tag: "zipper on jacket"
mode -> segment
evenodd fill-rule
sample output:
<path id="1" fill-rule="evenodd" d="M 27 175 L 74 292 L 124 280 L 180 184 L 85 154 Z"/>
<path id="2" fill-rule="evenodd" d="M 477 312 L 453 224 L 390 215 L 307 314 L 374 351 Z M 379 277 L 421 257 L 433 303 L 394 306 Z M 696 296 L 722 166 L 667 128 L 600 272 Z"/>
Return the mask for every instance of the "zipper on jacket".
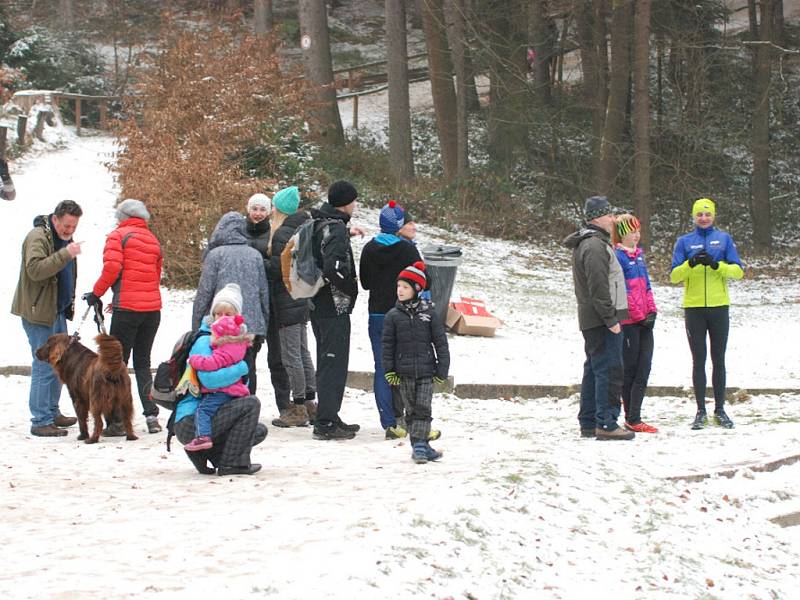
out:
<path id="1" fill-rule="evenodd" d="M 34 312 L 35 313 L 38 302 L 41 296 L 44 291 L 46 286 L 43 286 L 39 291 L 32 305 L 32 312 Z"/>

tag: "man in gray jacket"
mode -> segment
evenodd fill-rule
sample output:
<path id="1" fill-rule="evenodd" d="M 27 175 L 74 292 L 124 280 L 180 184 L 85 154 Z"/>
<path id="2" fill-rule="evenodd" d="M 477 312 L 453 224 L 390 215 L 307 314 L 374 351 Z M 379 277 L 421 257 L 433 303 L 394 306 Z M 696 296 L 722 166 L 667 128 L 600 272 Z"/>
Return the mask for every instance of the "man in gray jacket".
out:
<path id="1" fill-rule="evenodd" d="M 578 417 L 582 437 L 595 437 L 599 440 L 629 440 L 634 438 L 634 432 L 621 429 L 617 423 L 620 412 L 620 398 L 623 378 L 622 339 L 620 321 L 628 317 L 627 297 L 624 276 L 611 244 L 610 234 L 615 222 L 610 204 L 605 196 L 593 196 L 586 200 L 584 210 L 585 226 L 565 239 L 564 244 L 573 251 L 573 279 L 578 308 L 579 326 L 584 337 L 586 357 L 581 387 L 580 408 Z"/>

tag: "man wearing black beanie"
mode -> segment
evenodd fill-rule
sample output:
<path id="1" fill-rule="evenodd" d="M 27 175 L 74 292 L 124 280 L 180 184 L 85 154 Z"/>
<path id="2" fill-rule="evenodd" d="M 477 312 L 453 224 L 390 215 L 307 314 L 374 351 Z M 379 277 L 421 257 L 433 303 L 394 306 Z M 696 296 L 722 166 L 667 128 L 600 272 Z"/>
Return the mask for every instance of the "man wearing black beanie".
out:
<path id="1" fill-rule="evenodd" d="M 318 407 L 313 430 L 313 437 L 320 440 L 341 439 L 352 439 L 361 427 L 344 423 L 339 416 L 348 372 L 350 336 L 350 318 L 358 293 L 355 265 L 350 240 L 349 221 L 357 205 L 358 192 L 351 182 L 337 180 L 329 187 L 327 200 L 311 211 L 316 224 L 314 229 L 313 248 L 315 258 L 322 271 L 326 283 L 313 298 L 311 321 L 317 348 L 317 389 Z"/>

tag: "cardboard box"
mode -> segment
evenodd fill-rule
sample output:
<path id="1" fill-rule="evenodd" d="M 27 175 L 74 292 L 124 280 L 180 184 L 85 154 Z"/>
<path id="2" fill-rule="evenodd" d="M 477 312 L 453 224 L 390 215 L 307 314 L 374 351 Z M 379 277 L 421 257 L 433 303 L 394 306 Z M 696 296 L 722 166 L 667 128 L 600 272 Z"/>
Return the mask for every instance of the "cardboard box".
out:
<path id="1" fill-rule="evenodd" d="M 496 328 L 502 325 L 502 321 L 488 312 L 483 301 L 476 299 L 462 297 L 460 301 L 450 303 L 446 319 L 446 326 L 454 333 L 458 335 L 469 335 L 487 337 L 494 337 Z"/>

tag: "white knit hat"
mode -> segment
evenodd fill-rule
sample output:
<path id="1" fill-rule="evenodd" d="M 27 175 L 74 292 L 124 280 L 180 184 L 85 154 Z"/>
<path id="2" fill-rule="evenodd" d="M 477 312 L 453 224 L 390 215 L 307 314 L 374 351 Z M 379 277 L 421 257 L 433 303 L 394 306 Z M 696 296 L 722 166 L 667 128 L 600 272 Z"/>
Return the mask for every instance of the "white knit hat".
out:
<path id="1" fill-rule="evenodd" d="M 141 218 L 148 222 L 150 218 L 150 214 L 145 205 L 142 201 L 135 199 L 126 199 L 117 205 L 115 216 L 118 221 L 123 221 L 129 218 L 134 217 Z"/>
<path id="2" fill-rule="evenodd" d="M 211 313 L 213 315 L 218 305 L 222 304 L 226 304 L 234 308 L 234 309 L 237 314 L 241 314 L 243 301 L 240 286 L 235 283 L 228 283 L 214 295 L 212 304 Z"/>
<path id="3" fill-rule="evenodd" d="M 248 201 L 247 206 L 248 211 L 253 208 L 257 206 L 266 208 L 267 212 L 271 211 L 272 205 L 270 198 L 266 194 L 260 193 L 256 193 L 251 196 Z"/>

